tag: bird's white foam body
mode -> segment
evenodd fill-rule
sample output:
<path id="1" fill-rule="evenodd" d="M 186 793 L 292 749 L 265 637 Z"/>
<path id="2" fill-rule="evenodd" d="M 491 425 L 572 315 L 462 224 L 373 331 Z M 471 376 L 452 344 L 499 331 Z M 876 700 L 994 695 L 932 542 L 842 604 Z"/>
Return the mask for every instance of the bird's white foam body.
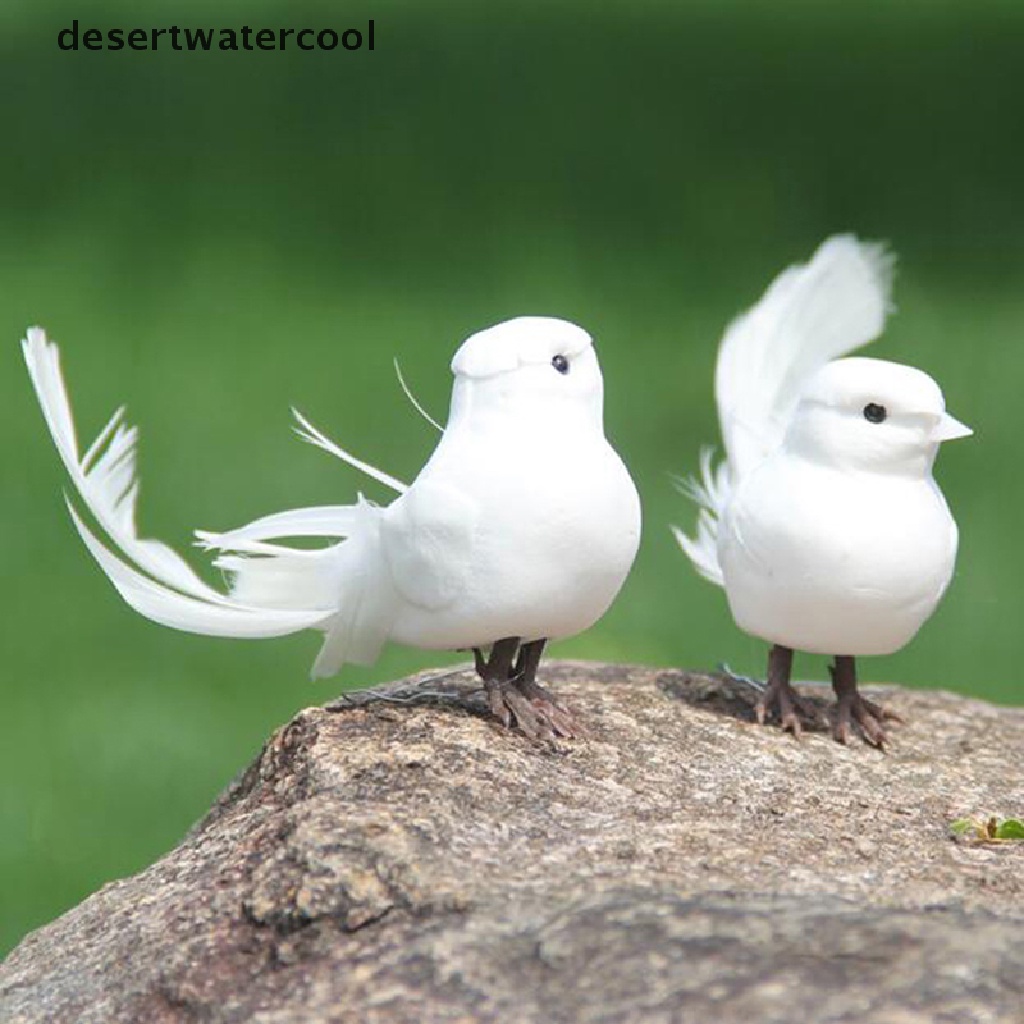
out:
<path id="1" fill-rule="evenodd" d="M 305 438 L 370 474 L 399 493 L 385 508 L 368 502 L 280 512 L 226 533 L 196 532 L 202 546 L 224 552 L 215 561 L 233 580 L 228 595 L 204 584 L 173 551 L 158 542 L 138 540 L 135 524 L 134 429 L 121 426 L 119 412 L 110 431 L 80 458 L 55 344 L 34 328 L 24 343 L 27 363 L 48 424 L 84 506 L 111 540 L 113 551 L 98 539 L 72 505 L 72 515 L 85 543 L 127 602 L 150 619 L 180 629 L 213 635 L 263 637 L 316 627 L 326 635 L 312 674 L 333 674 L 346 662 L 372 664 L 385 641 L 436 649 L 481 647 L 514 635 L 526 640 L 567 637 L 588 628 L 606 611 L 627 576 L 638 548 L 641 520 L 639 499 L 629 474 L 603 433 L 603 382 L 590 337 L 577 326 L 551 318 L 521 317 L 475 335 L 464 343 L 451 363 L 455 378 L 449 420 L 433 455 L 409 487 L 340 449 L 299 416 Z M 279 539 L 310 536 L 344 539 L 314 550 L 283 546 Z M 553 357 L 565 357 L 567 373 L 553 367 Z"/>
<path id="2" fill-rule="evenodd" d="M 953 574 L 958 530 L 931 472 L 940 442 L 971 433 L 945 412 L 942 391 L 928 375 L 910 367 L 863 357 L 838 358 L 874 339 L 882 330 L 888 305 L 891 261 L 878 249 L 842 235 L 825 242 L 808 265 L 791 268 L 777 279 L 760 303 L 728 328 L 720 350 L 715 387 L 728 459 L 716 469 L 705 454 L 701 482 L 689 481 L 684 489 L 702 505 L 695 538 L 676 530 L 677 540 L 703 576 L 724 587 L 732 614 L 741 629 L 775 644 L 815 653 L 859 656 L 891 653 L 905 645 L 933 612 Z M 870 404 L 885 410 L 884 420 L 872 423 L 864 412 Z"/>

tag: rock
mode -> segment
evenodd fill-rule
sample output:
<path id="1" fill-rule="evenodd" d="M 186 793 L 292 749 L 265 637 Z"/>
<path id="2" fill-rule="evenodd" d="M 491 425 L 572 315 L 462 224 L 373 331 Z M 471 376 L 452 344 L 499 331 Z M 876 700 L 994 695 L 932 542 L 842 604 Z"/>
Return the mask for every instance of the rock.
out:
<path id="1" fill-rule="evenodd" d="M 740 683 L 687 672 L 562 662 L 547 664 L 545 676 L 587 722 L 588 740 L 536 746 L 489 721 L 468 673 L 428 674 L 297 714 L 172 852 L 135 877 L 111 883 L 58 920 L 27 937 L 0 967 L 0 1019 L 7 1024 L 254 1022 L 259 1024 L 493 1022 L 925 1022 L 1019 1022 L 1024 1016 L 1024 844 L 983 845 L 953 840 L 948 824 L 961 816 L 1018 815 L 1024 811 L 1024 709 L 1004 709 L 942 693 L 887 690 L 884 700 L 906 718 L 885 754 L 860 743 L 840 747 L 823 731 L 793 737 L 752 723 L 753 694 Z"/>

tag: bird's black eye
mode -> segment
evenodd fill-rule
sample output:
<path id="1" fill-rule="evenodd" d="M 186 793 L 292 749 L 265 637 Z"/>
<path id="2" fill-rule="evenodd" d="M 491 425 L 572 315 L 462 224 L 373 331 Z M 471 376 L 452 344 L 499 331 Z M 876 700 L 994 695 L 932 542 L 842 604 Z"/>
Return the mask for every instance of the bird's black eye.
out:
<path id="1" fill-rule="evenodd" d="M 552 366 L 561 374 L 568 374 L 570 366 L 568 359 L 563 355 L 559 354 L 554 356 L 551 361 Z"/>
<path id="2" fill-rule="evenodd" d="M 878 424 L 884 422 L 887 417 L 887 409 L 883 406 L 873 402 L 866 405 L 863 410 L 864 417 L 869 423 Z"/>

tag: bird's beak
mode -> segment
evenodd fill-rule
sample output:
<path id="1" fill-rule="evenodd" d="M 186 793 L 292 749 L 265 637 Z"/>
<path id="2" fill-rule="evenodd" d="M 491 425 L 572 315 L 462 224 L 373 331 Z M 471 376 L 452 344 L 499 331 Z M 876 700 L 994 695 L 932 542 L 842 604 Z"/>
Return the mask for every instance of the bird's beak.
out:
<path id="1" fill-rule="evenodd" d="M 932 432 L 931 439 L 935 442 L 943 442 L 973 435 L 973 430 L 947 413 L 944 413 Z"/>

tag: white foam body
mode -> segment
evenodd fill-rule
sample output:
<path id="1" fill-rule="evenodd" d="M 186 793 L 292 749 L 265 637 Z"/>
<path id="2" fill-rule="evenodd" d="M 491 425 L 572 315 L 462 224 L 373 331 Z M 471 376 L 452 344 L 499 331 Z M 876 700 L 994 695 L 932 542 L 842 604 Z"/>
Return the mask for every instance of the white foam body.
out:
<path id="1" fill-rule="evenodd" d="M 957 547 L 957 530 L 945 500 L 932 479 L 842 470 L 782 453 L 751 472 L 727 506 L 719 534 L 718 552 L 729 606 L 737 624 L 748 633 L 794 649 L 829 655 L 880 655 L 895 652 L 909 642 L 933 612 L 952 577 Z"/>
<path id="2" fill-rule="evenodd" d="M 602 616 L 621 587 L 636 554 L 640 533 L 640 507 L 635 488 L 620 458 L 605 440 L 600 424 L 600 393 L 595 391 L 592 402 L 535 402 L 510 382 L 493 378 L 458 380 L 448 427 L 435 453 L 408 492 L 393 503 L 384 515 L 383 533 L 396 579 L 416 579 L 417 591 L 405 587 L 407 598 L 395 623 L 393 636 L 401 642 L 424 647 L 477 647 L 501 636 L 520 636 L 527 640 L 571 636 L 589 627 Z M 590 348 L 578 356 L 572 372 L 600 387 L 596 357 Z M 549 358 L 528 371 L 541 378 L 537 384 L 568 385 L 549 369 Z M 444 521 L 431 539 L 431 509 L 444 509 Z M 403 565 L 410 537 L 419 565 Z M 427 579 L 438 596 L 419 592 Z M 423 557 L 436 547 L 436 558 Z"/>

